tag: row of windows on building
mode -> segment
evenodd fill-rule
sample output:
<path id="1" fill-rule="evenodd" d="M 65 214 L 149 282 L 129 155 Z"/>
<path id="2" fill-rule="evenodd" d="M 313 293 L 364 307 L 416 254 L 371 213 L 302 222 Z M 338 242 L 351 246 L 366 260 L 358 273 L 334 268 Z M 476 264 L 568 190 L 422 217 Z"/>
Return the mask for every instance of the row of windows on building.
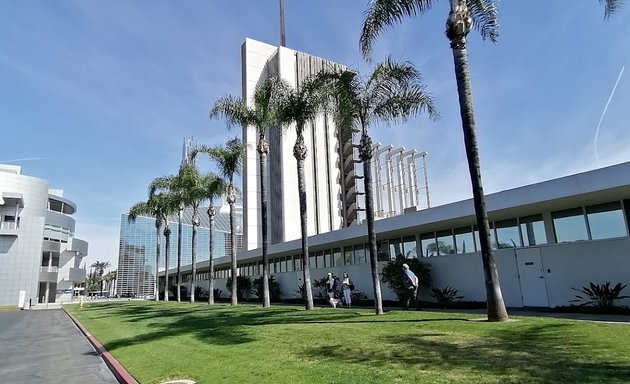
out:
<path id="1" fill-rule="evenodd" d="M 44 231 L 44 240 L 52 241 L 56 242 L 67 243 L 69 238 L 73 236 L 73 232 L 68 229 L 53 225 L 49 224 L 45 224 Z"/>
<path id="2" fill-rule="evenodd" d="M 552 225 L 556 243 L 612 238 L 627 236 L 630 216 L 630 199 L 626 200 L 550 212 Z M 388 261 L 399 256 L 407 258 L 428 257 L 442 255 L 472 253 L 480 250 L 478 229 L 476 225 L 466 226 L 408 236 L 377 241 L 377 253 L 379 261 Z M 514 248 L 548 244 L 543 214 L 533 215 L 490 222 L 492 249 Z M 309 265 L 310 269 L 318 269 L 368 263 L 368 244 L 353 245 L 310 252 Z M 301 254 L 282 257 L 272 258 L 270 262 L 270 274 L 302 270 Z M 254 276 L 262 274 L 262 261 L 239 263 L 238 272 L 239 276 Z M 215 268 L 214 278 L 228 278 L 231 274 L 231 269 L 227 267 Z M 197 280 L 208 280 L 209 276 L 208 272 L 199 273 Z M 190 281 L 189 274 L 184 281 Z"/>

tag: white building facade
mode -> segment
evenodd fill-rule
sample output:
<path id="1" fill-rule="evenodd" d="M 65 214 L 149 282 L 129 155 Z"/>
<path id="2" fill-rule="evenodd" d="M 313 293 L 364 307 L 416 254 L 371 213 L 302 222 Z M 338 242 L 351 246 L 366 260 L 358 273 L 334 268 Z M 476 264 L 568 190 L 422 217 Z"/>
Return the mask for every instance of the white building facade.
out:
<path id="1" fill-rule="evenodd" d="M 348 139 L 342 139 L 331 117 L 322 113 L 312 124 L 307 124 L 304 131 L 305 142 L 308 150 L 304 165 L 307 196 L 307 234 L 312 235 L 320 234 L 361 223 L 365 216 L 363 173 L 358 154 L 358 137 L 356 133 Z M 301 238 L 300 219 L 296 160 L 293 155 L 296 133 L 294 127 L 283 131 L 275 130 L 265 133 L 269 144 L 267 181 L 268 201 L 268 244 L 274 244 Z M 424 196 L 428 205 L 428 191 L 426 173 L 426 153 L 377 144 L 373 161 L 375 201 L 377 205 L 377 218 L 387 217 L 402 213 L 408 207 L 426 207 Z M 286 80 L 292 87 L 297 87 L 307 78 L 325 69 L 330 70 L 344 67 L 340 64 L 281 46 L 274 46 L 247 38 L 242 47 L 243 98 L 253 107 L 253 97 L 256 86 L 272 75 Z M 260 171 L 259 156 L 257 150 L 259 135 L 255 127 L 243 127 L 242 140 L 248 145 L 243 171 L 245 244 L 246 250 L 261 247 Z M 417 171 L 423 172 L 423 177 L 417 178 Z"/>
<path id="2" fill-rule="evenodd" d="M 504 300 L 508 307 L 554 307 L 570 305 L 576 294 L 575 289 L 592 283 L 630 284 L 630 162 L 486 195 L 486 201 L 492 239 Z M 453 287 L 468 301 L 485 301 L 486 295 L 473 203 L 470 199 L 376 221 L 375 227 L 378 244 L 379 270 L 390 260 L 398 255 L 410 258 L 419 258 L 432 268 L 433 287 Z M 365 225 L 358 225 L 309 237 L 311 276 L 316 280 L 331 272 L 338 276 L 347 271 L 352 277 L 356 287 L 370 298 L 372 292 L 367 243 L 367 229 Z M 302 282 L 300 240 L 296 240 L 269 246 L 271 273 L 280 284 L 285 298 L 299 297 L 296 289 Z M 239 274 L 253 279 L 260 276 L 262 268 L 261 248 L 239 253 Z M 229 258 L 217 259 L 216 286 L 223 286 L 229 271 Z M 396 300 L 394 292 L 383 286 L 383 299 Z M 623 299 L 618 304 L 630 306 L 630 299 Z M 427 292 L 420 292 L 423 299 L 430 300 Z M 197 265 L 202 273 L 204 265 Z"/>
<path id="3" fill-rule="evenodd" d="M 591 283 L 630 284 L 630 162 L 487 195 L 486 203 L 503 297 L 508 307 L 557 307 L 571 304 L 578 289 Z M 378 144 L 374 148 L 375 227 L 380 268 L 395 257 L 418 258 L 432 269 L 432 286 L 438 288 L 453 287 L 467 301 L 486 302 L 484 277 L 473 203 L 471 199 L 435 207 L 430 205 L 425 153 Z M 351 275 L 357 289 L 372 297 L 366 225 L 361 221 L 364 184 L 355 141 L 341 142 L 329 117 L 321 116 L 304 134 L 309 153 L 305 163 L 306 176 L 309 258 L 312 279 L 322 279 L 329 271 L 339 276 L 345 271 Z M 296 134 L 290 129 L 282 134 L 269 132 L 268 199 L 270 272 L 279 284 L 285 299 L 297 298 L 302 284 L 300 226 L 296 163 L 292 153 Z M 283 47 L 278 47 L 247 39 L 242 47 L 243 73 L 243 99 L 251 101 L 255 86 L 269 76 L 278 75 L 295 87 L 307 76 L 327 67 L 340 66 L 335 63 Z M 248 145 L 243 177 L 244 223 L 244 245 L 238 256 L 238 274 L 256 280 L 262 273 L 260 194 L 260 170 L 257 150 L 258 134 L 253 127 L 243 127 L 243 139 Z M 216 259 L 215 287 L 223 287 L 230 274 L 230 260 L 226 257 Z M 208 266 L 200 262 L 197 266 L 199 286 L 207 286 Z M 397 295 L 384 285 L 381 289 L 385 300 L 395 300 Z M 428 292 L 420 292 L 423 299 L 430 299 Z M 619 304 L 630 305 L 629 298 Z M 188 274 L 191 265 L 182 268 Z"/>
<path id="4" fill-rule="evenodd" d="M 17 305 L 24 307 L 30 304 L 60 302 L 73 300 L 74 284 L 85 281 L 86 271 L 79 266 L 88 252 L 88 243 L 74 236 L 75 222 L 72 216 L 76 211 L 76 205 L 64 197 L 62 190 L 50 189 L 46 180 L 21 174 L 21 166 L 0 165 L 0 305 L 10 306 Z"/>

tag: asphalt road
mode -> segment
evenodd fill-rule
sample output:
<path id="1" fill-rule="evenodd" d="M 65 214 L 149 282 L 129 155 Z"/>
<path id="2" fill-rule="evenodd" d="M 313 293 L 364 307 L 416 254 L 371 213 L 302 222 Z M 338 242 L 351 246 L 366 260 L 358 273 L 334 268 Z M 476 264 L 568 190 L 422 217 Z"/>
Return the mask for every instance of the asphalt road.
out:
<path id="1" fill-rule="evenodd" d="M 82 384 L 119 383 L 98 354 L 65 313 L 59 309 L 52 310 L 31 310 L 0 312 L 0 380 L 1 384 L 26 383 L 32 384 L 47 383 Z"/>

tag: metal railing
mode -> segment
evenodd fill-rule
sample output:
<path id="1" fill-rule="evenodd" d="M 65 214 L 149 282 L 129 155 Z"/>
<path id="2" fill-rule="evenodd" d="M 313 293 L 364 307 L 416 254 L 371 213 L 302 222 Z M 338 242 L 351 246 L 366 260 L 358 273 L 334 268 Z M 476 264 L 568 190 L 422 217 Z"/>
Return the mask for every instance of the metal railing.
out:
<path id="1" fill-rule="evenodd" d="M 4 222 L 0 223 L 0 229 L 11 230 L 18 229 L 17 224 L 16 222 L 12 222 L 2 221 Z"/>
<path id="2" fill-rule="evenodd" d="M 44 266 L 40 267 L 40 272 L 58 272 L 58 267 L 56 266 Z"/>

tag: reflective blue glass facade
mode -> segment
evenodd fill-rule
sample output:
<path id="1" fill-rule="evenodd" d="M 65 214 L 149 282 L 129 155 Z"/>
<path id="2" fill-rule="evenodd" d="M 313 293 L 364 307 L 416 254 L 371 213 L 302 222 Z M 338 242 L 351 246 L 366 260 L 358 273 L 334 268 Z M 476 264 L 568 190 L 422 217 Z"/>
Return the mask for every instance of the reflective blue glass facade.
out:
<path id="1" fill-rule="evenodd" d="M 117 292 L 124 296 L 148 296 L 154 294 L 154 284 L 156 269 L 156 231 L 154 218 L 140 216 L 133 221 L 128 221 L 128 214 L 121 214 Z M 223 210 L 218 212 L 215 219 L 214 242 L 214 259 L 230 255 L 229 242 L 229 213 Z M 205 209 L 200 209 L 201 225 L 197 229 L 197 262 L 209 261 L 209 221 Z M 182 247 L 181 266 L 191 265 L 192 260 L 192 227 L 191 222 L 192 210 L 186 210 L 182 216 Z M 168 221 L 171 231 L 170 240 L 169 269 L 177 268 L 177 251 L 178 229 L 177 216 Z M 235 215 L 235 226 L 237 234 L 237 250 L 241 249 L 241 242 L 242 214 L 239 209 Z M 165 238 L 160 230 L 160 251 L 159 270 L 165 270 Z"/>

